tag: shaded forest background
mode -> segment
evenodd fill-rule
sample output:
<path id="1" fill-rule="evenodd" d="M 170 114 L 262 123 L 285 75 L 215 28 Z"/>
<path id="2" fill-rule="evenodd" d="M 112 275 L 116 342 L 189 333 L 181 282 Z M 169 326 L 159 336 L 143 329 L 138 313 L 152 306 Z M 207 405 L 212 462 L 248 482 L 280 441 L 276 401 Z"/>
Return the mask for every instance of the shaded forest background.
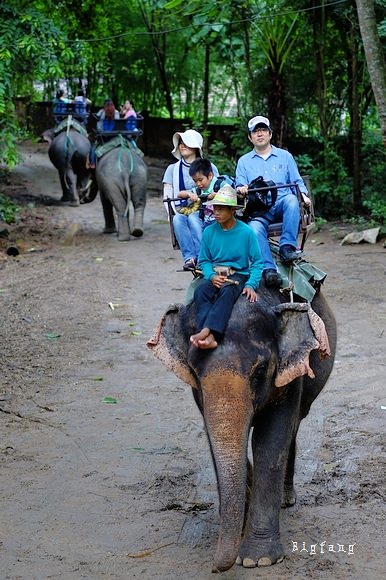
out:
<path id="1" fill-rule="evenodd" d="M 348 218 L 386 226 L 385 174 L 386 110 L 385 45 L 386 33 L 386 0 L 226 0 L 216 4 L 209 0 L 5 0 L 0 8 L 0 163 L 8 169 L 17 163 L 17 141 L 28 136 L 26 124 L 18 121 L 17 104 L 29 105 L 39 101 L 52 100 L 58 88 L 63 88 L 71 98 L 81 87 L 96 107 L 110 96 L 118 106 L 129 97 L 137 111 L 148 117 L 189 120 L 189 124 L 208 137 L 210 124 L 231 125 L 226 141 L 207 139 L 206 152 L 224 172 L 232 173 L 238 157 L 250 148 L 246 136 L 246 120 L 257 113 L 269 116 L 274 129 L 274 143 L 285 148 L 296 142 L 296 156 L 301 172 L 311 174 L 318 215 L 326 219 Z"/>

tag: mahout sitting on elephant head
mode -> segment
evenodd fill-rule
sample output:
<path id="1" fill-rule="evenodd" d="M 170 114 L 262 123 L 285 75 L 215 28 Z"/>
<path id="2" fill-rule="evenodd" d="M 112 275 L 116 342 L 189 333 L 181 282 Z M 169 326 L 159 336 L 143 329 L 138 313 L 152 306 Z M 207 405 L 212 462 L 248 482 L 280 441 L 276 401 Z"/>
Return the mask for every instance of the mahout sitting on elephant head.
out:
<path id="1" fill-rule="evenodd" d="M 262 283 L 256 291 L 256 301 L 250 302 L 241 294 L 234 305 L 224 335 L 215 348 L 198 348 L 191 339 L 197 331 L 197 306 L 194 300 L 186 305 L 173 305 L 166 311 L 148 344 L 157 358 L 192 388 L 194 398 L 203 417 L 216 472 L 220 501 L 220 529 L 213 571 L 226 571 L 235 563 L 245 567 L 266 566 L 280 562 L 286 556 L 280 537 L 279 519 L 281 507 L 294 505 L 296 497 L 293 483 L 296 437 L 301 420 L 306 417 L 314 400 L 325 385 L 332 370 L 336 344 L 336 327 L 334 317 L 321 291 L 317 289 L 312 302 L 286 302 L 286 297 L 279 290 Z M 251 430 L 253 468 L 248 459 L 248 441 Z"/>
<path id="2" fill-rule="evenodd" d="M 256 289 L 261 279 L 263 268 L 263 260 L 256 237 L 251 229 L 235 217 L 238 208 L 236 192 L 231 186 L 226 184 L 219 189 L 212 200 L 208 201 L 204 205 L 211 204 L 216 222 L 204 230 L 199 256 L 199 264 L 203 274 L 203 280 L 197 287 L 194 294 L 194 299 L 197 311 L 197 331 L 190 338 L 191 343 L 196 347 L 202 349 L 209 349 L 216 348 L 224 333 L 235 302 L 241 294 L 251 302 L 256 300 Z"/>

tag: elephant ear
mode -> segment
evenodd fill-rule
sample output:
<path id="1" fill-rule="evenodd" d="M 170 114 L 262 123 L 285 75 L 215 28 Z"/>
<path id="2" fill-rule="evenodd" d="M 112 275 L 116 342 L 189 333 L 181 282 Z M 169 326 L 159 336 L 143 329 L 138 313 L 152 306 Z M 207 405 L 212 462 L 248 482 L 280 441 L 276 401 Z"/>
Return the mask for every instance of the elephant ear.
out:
<path id="1" fill-rule="evenodd" d="M 322 359 L 331 355 L 328 337 L 323 320 L 312 309 L 309 303 L 284 303 L 275 307 L 274 310 L 280 320 L 278 347 L 279 358 L 275 386 L 280 387 L 284 386 L 300 376 L 307 375 L 311 378 L 316 378 L 310 365 L 309 358 L 311 350 L 318 350 Z"/>
<path id="2" fill-rule="evenodd" d="M 182 328 L 180 312 L 182 305 L 172 304 L 168 308 L 155 329 L 153 335 L 147 342 L 147 346 L 151 349 L 153 353 L 169 370 L 173 371 L 176 376 L 193 388 L 198 388 L 197 382 L 187 363 L 187 353 L 189 344 L 187 342 Z"/>

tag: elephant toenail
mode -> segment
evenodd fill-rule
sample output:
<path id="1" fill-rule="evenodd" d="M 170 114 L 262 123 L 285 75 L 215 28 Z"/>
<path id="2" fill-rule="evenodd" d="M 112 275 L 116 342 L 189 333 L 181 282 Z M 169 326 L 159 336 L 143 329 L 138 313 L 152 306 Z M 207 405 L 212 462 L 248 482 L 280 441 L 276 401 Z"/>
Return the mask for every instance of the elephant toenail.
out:
<path id="1" fill-rule="evenodd" d="M 248 568 L 252 568 L 256 567 L 256 563 L 253 559 L 249 558 L 244 558 L 243 561 L 243 567 Z"/>
<path id="2" fill-rule="evenodd" d="M 256 564 L 260 567 L 264 567 L 273 565 L 272 564 L 272 560 L 268 557 L 263 557 L 258 560 L 258 564 Z"/>

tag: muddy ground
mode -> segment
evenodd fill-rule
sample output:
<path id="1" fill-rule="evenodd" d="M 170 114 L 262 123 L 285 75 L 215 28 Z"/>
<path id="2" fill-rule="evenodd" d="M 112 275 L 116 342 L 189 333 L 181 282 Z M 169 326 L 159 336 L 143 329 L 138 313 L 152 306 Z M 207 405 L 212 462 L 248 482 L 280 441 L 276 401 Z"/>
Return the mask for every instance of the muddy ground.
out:
<path id="1" fill-rule="evenodd" d="M 1 385 L 0 394 L 1 510 L 0 577 L 6 579 L 192 579 L 211 579 L 211 565 L 218 533 L 218 503 L 215 480 L 202 422 L 188 387 L 167 371 L 144 345 L 168 303 L 183 301 L 190 274 L 177 272 L 181 262 L 180 253 L 172 250 L 158 185 L 167 161 L 147 159 L 151 176 L 144 237 L 120 244 L 114 235 L 104 236 L 100 200 L 78 208 L 59 207 L 59 180 L 48 160 L 46 145 L 23 144 L 23 161 L 0 189 L 25 200 L 24 222 L 11 228 L 8 238 L 0 238 Z M 307 259 L 328 273 L 324 288 L 338 320 L 339 344 L 334 373 L 300 430 L 296 480 L 299 503 L 282 513 L 282 538 L 288 555 L 284 562 L 271 568 L 246 570 L 236 566 L 221 576 L 225 579 L 298 579 L 309 578 L 380 579 L 385 577 L 385 491 L 386 253 L 383 243 L 340 246 L 344 228 L 336 225 L 312 235 L 307 244 Z M 15 257 L 5 254 L 10 245 L 21 252 Z"/>

